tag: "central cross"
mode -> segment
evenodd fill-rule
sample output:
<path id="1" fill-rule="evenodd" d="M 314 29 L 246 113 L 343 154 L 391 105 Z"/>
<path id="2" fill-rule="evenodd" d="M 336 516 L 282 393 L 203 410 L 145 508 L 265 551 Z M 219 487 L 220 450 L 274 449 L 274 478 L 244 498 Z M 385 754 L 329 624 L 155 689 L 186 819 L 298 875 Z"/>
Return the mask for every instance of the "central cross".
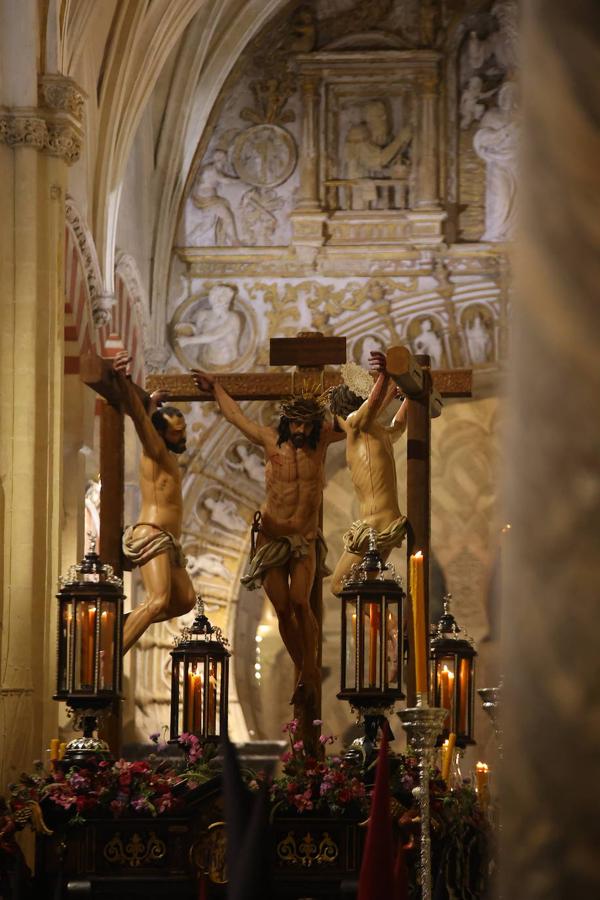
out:
<path id="1" fill-rule="evenodd" d="M 421 550 L 428 561 L 430 557 L 430 486 L 431 418 L 441 413 L 441 397 L 471 397 L 472 372 L 466 369 L 430 370 L 428 356 L 414 358 L 405 347 L 393 347 L 388 352 L 388 372 L 408 398 L 407 433 L 407 554 Z M 214 378 L 234 400 L 280 400 L 301 391 L 307 384 L 325 390 L 343 382 L 339 372 L 324 369 L 329 365 L 338 365 L 346 361 L 346 339 L 342 337 L 325 337 L 317 333 L 301 333 L 295 338 L 273 338 L 270 342 L 270 365 L 275 366 L 295 366 L 296 370 L 285 372 L 218 374 Z M 122 415 L 109 361 L 89 355 L 82 363 L 82 380 L 108 401 L 103 413 L 104 426 L 101 433 L 101 458 L 122 461 L 122 428 L 109 426 Z M 122 527 L 122 484 L 107 464 L 102 480 L 101 531 L 103 547 L 117 547 Z M 190 374 L 155 374 L 147 378 L 146 391 L 165 391 L 170 401 L 214 401 L 214 394 L 197 388 Z M 297 699 L 294 714 L 302 724 L 305 737 L 311 742 L 310 722 L 321 717 L 321 696 Z M 318 626 L 318 661 L 321 665 L 323 608 L 322 577 L 317 573 L 311 590 L 310 605 Z M 407 674 L 408 699 L 410 703 L 414 695 L 414 673 L 412 663 Z M 429 597 L 428 566 L 425 566 L 425 600 L 427 610 Z M 409 649 L 413 639 L 410 627 L 408 633 Z"/>

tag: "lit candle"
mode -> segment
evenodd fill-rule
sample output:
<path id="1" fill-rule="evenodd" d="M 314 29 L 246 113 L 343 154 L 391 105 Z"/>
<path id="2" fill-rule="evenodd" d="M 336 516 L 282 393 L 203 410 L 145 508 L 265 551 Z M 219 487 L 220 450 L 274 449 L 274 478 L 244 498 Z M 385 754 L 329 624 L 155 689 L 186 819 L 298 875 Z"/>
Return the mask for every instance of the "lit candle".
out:
<path id="1" fill-rule="evenodd" d="M 380 619 L 378 606 L 371 602 L 369 610 L 369 687 L 375 687 L 377 683 L 377 668 L 378 646 L 379 625 Z"/>
<path id="2" fill-rule="evenodd" d="M 410 586 L 413 620 L 413 637 L 416 690 L 418 694 L 427 694 L 427 639 L 425 619 L 424 573 L 424 555 L 420 551 L 410 557 Z"/>
<path id="3" fill-rule="evenodd" d="M 64 758 L 66 750 L 66 746 L 67 746 L 66 742 L 61 742 L 59 746 L 59 752 L 58 757 L 60 761 Z"/>
<path id="4" fill-rule="evenodd" d="M 485 802 L 487 798 L 487 793 L 489 778 L 489 769 L 486 763 L 481 762 L 477 762 L 475 767 L 476 789 L 478 796 Z"/>
<path id="5" fill-rule="evenodd" d="M 444 742 L 445 751 L 443 756 L 442 767 L 442 778 L 447 784 L 449 777 L 450 769 L 454 752 L 456 741 L 456 733 L 450 733 L 448 740 Z"/>
<path id="6" fill-rule="evenodd" d="M 464 734 L 466 730 L 467 712 L 469 696 L 468 698 L 469 673 L 470 667 L 468 659 L 462 659 L 460 663 L 459 676 L 459 713 L 458 732 Z"/>
<path id="7" fill-rule="evenodd" d="M 192 731 L 196 733 L 202 730 L 202 699 L 203 687 L 202 676 L 198 674 L 194 674 L 192 678 L 193 704 L 193 724 Z"/>
<path id="8" fill-rule="evenodd" d="M 453 689 L 454 673 L 448 669 L 447 665 L 445 665 L 439 674 L 440 686 L 440 703 L 441 707 L 450 710 L 451 708 L 451 701 Z"/>
<path id="9" fill-rule="evenodd" d="M 59 759 L 59 753 L 60 741 L 57 739 L 50 739 L 50 761 L 54 762 Z"/>

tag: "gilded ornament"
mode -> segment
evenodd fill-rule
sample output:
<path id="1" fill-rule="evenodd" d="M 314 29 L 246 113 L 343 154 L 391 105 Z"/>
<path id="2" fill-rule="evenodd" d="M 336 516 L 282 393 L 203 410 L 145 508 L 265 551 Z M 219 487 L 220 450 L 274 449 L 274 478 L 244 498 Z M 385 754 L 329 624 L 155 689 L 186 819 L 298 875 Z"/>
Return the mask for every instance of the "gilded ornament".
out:
<path id="1" fill-rule="evenodd" d="M 156 836 L 155 832 L 151 831 L 147 837 L 143 838 L 136 832 L 126 843 L 122 839 L 118 831 L 105 846 L 103 852 L 104 857 L 109 863 L 134 868 L 159 862 L 166 856 L 166 844 Z"/>
<path id="2" fill-rule="evenodd" d="M 308 832 L 297 842 L 295 833 L 290 831 L 285 838 L 277 844 L 277 855 L 281 862 L 291 865 L 300 865 L 307 868 L 317 865 L 332 863 L 339 857 L 339 848 L 327 832 L 323 833 L 318 844 L 314 837 Z"/>

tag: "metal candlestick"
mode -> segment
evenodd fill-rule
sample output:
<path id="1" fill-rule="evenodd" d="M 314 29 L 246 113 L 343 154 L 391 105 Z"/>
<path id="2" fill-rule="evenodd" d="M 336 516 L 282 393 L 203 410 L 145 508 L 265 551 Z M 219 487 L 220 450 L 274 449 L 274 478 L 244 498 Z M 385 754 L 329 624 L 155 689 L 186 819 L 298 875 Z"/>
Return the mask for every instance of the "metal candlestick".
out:
<path id="1" fill-rule="evenodd" d="M 476 691 L 481 697 L 483 709 L 490 716 L 494 730 L 499 757 L 502 759 L 503 755 L 503 737 L 500 722 L 500 713 L 502 689 L 502 683 L 496 687 L 492 688 L 481 688 Z"/>
<path id="2" fill-rule="evenodd" d="M 418 695 L 418 706 L 398 712 L 408 738 L 409 745 L 419 763 L 419 777 L 418 798 L 421 823 L 420 868 L 421 895 L 423 900 L 431 900 L 432 891 L 430 812 L 429 772 L 437 738 L 442 731 L 447 712 L 445 708 L 427 707 L 424 695 Z"/>

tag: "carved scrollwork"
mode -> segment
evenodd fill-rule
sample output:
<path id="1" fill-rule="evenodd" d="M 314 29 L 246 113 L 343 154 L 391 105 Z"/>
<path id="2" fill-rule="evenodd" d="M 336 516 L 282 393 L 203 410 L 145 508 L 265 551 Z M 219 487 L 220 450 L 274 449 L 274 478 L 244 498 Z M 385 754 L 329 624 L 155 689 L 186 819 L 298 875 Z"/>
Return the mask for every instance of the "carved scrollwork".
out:
<path id="1" fill-rule="evenodd" d="M 105 846 L 103 851 L 104 859 L 113 864 L 132 867 L 139 867 L 143 864 L 147 865 L 158 862 L 166 856 L 166 844 L 156 836 L 155 832 L 151 831 L 144 839 L 135 832 L 129 841 L 123 842 L 118 831 Z"/>
<path id="2" fill-rule="evenodd" d="M 335 862 L 339 855 L 339 848 L 326 831 L 322 834 L 319 842 L 308 832 L 297 842 L 294 832 L 290 831 L 285 838 L 277 844 L 277 855 L 280 861 L 292 865 L 300 865 L 307 868 L 317 865 Z"/>

